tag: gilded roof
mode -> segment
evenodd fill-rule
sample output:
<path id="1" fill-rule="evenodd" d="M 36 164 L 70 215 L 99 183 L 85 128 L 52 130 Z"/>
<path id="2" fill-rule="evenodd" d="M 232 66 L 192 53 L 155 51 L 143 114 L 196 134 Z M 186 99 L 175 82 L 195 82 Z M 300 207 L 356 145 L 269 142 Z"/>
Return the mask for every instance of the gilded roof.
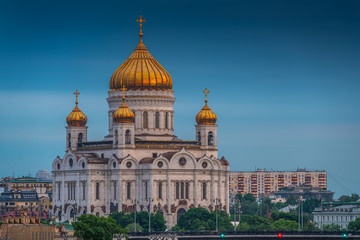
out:
<path id="1" fill-rule="evenodd" d="M 142 40 L 142 34 L 140 37 L 140 41 L 137 46 L 133 52 L 129 57 L 113 74 L 110 80 L 110 90 L 118 90 L 122 87 L 125 87 L 130 90 L 172 90 L 172 80 L 170 75 L 154 58 L 149 52 L 145 46 Z"/>
<path id="2" fill-rule="evenodd" d="M 66 119 L 68 126 L 85 126 L 87 122 L 87 118 L 85 114 L 81 111 L 79 107 L 77 106 L 78 102 L 76 100 L 76 105 L 74 109 L 72 111 L 67 117 Z"/>

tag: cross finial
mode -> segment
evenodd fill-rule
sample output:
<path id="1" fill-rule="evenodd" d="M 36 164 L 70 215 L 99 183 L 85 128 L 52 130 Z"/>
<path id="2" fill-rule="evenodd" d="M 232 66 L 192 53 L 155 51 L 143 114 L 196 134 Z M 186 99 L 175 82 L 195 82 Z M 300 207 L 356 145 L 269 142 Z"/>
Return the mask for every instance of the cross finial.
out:
<path id="1" fill-rule="evenodd" d="M 142 26 L 144 22 L 145 24 L 145 18 L 144 20 L 140 14 L 139 19 L 135 20 L 139 23 L 140 29 L 140 34 L 139 32 L 140 39 L 143 35 L 142 30 Z"/>
<path id="2" fill-rule="evenodd" d="M 127 91 L 127 89 L 124 85 L 119 89 L 123 92 L 122 98 L 123 102 L 125 99 L 125 91 Z"/>
<path id="3" fill-rule="evenodd" d="M 75 102 L 77 106 L 78 103 L 78 95 L 80 95 L 80 91 L 79 93 L 77 89 L 76 92 L 72 93 L 76 96 L 76 101 Z"/>
<path id="4" fill-rule="evenodd" d="M 208 102 L 207 97 L 207 96 L 210 91 L 206 90 L 208 89 L 206 87 L 204 91 L 203 91 L 205 94 L 205 103 L 207 103 Z"/>

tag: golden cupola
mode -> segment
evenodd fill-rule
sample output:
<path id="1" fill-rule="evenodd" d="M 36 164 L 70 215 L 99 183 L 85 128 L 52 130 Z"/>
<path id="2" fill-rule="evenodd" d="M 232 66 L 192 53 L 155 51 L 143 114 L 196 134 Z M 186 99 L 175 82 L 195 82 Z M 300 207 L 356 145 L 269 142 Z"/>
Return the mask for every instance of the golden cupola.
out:
<path id="1" fill-rule="evenodd" d="M 74 109 L 72 111 L 67 117 L 66 119 L 68 126 L 78 126 L 82 127 L 86 125 L 87 121 L 87 119 L 86 115 L 82 112 L 78 106 L 78 95 L 80 95 L 80 93 L 76 90 L 77 91 L 73 94 L 76 95 L 76 99 L 75 103 L 76 105 Z"/>
<path id="2" fill-rule="evenodd" d="M 110 90 L 113 91 L 119 90 L 120 88 L 125 87 L 130 90 L 168 90 L 172 91 L 172 79 L 170 75 L 154 58 L 149 52 L 145 46 L 142 40 L 143 33 L 142 32 L 142 25 L 145 21 L 141 16 L 137 21 L 140 25 L 140 41 L 137 46 L 133 52 L 129 57 L 112 75 L 110 81 Z"/>
<path id="3" fill-rule="evenodd" d="M 126 105 L 125 100 L 125 92 L 126 88 L 124 86 L 123 88 L 119 89 L 123 91 L 122 101 L 123 100 L 121 105 L 120 106 L 113 114 L 113 121 L 117 123 L 133 123 L 135 119 L 135 115 L 131 109 Z"/>
<path id="4" fill-rule="evenodd" d="M 205 104 L 204 106 L 201 110 L 196 116 L 196 120 L 199 125 L 215 125 L 217 118 L 216 114 L 213 112 L 207 104 L 208 100 L 207 99 L 207 95 L 209 92 L 207 89 L 206 87 L 204 92 L 205 94 Z"/>

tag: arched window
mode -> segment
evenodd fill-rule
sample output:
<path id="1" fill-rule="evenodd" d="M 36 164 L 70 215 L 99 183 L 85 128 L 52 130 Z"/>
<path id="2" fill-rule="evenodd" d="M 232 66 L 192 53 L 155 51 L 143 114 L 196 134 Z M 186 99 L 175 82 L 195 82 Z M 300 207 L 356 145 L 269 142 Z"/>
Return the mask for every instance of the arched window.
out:
<path id="1" fill-rule="evenodd" d="M 127 199 L 130 199 L 131 197 L 131 183 L 129 182 L 127 182 Z"/>
<path id="2" fill-rule="evenodd" d="M 143 127 L 144 129 L 148 128 L 148 112 L 144 112 L 143 115 Z"/>
<path id="3" fill-rule="evenodd" d="M 167 111 L 165 114 L 165 128 L 168 129 L 169 127 L 168 120 L 169 122 L 169 114 Z"/>
<path id="4" fill-rule="evenodd" d="M 158 198 L 161 199 L 162 199 L 162 182 L 159 182 L 158 191 Z"/>
<path id="5" fill-rule="evenodd" d="M 99 200 L 100 198 L 100 184 L 98 181 L 96 184 L 96 199 Z"/>
<path id="6" fill-rule="evenodd" d="M 185 198 L 188 199 L 190 199 L 189 194 L 190 183 L 188 182 L 186 182 L 186 183 Z"/>
<path id="7" fill-rule="evenodd" d="M 203 188 L 202 191 L 203 189 L 202 196 L 203 194 L 202 198 L 205 199 L 207 198 L 207 186 L 206 182 L 202 182 L 204 183 L 202 184 L 203 186 Z"/>
<path id="8" fill-rule="evenodd" d="M 201 132 L 199 130 L 197 133 L 197 140 L 200 141 L 201 144 Z"/>
<path id="9" fill-rule="evenodd" d="M 176 182 L 176 199 L 179 199 L 179 182 Z"/>
<path id="10" fill-rule="evenodd" d="M 131 134 L 130 130 L 126 130 L 125 135 L 125 144 L 131 144 Z"/>
<path id="11" fill-rule="evenodd" d="M 80 133 L 78 135 L 78 142 L 83 142 L 83 135 L 84 134 Z"/>
<path id="12" fill-rule="evenodd" d="M 160 128 L 160 112 L 156 112 L 155 115 L 155 128 Z"/>
<path id="13" fill-rule="evenodd" d="M 208 145 L 213 145 L 214 144 L 213 137 L 213 132 L 210 131 L 208 134 Z"/>
<path id="14" fill-rule="evenodd" d="M 116 129 L 114 134 L 115 136 L 114 135 L 115 144 L 118 144 L 118 132 Z"/>
<path id="15" fill-rule="evenodd" d="M 68 137 L 68 147 L 71 147 L 71 135 L 69 132 Z"/>

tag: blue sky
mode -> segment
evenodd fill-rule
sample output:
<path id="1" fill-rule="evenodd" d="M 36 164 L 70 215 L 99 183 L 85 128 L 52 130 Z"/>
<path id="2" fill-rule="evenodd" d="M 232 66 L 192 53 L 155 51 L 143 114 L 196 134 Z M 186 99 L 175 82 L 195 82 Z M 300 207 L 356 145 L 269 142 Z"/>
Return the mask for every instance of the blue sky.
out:
<path id="1" fill-rule="evenodd" d="M 11 175 L 35 174 L 38 169 L 50 169 L 53 158 L 64 155 L 65 143 L 65 119 L 74 106 L 73 90 L 77 89 L 81 92 L 79 106 L 88 117 L 88 130 L 89 140 L 101 140 L 107 133 L 107 105 L 106 100 L 110 76 L 132 52 L 138 41 L 138 26 L 135 20 L 141 13 L 146 20 L 144 27 L 144 43 L 152 54 L 172 76 L 176 100 L 175 107 L 175 134 L 184 139 L 194 139 L 195 116 L 204 104 L 202 90 L 206 87 L 210 90 L 209 104 L 218 117 L 218 137 L 220 156 L 224 155 L 229 160 L 232 170 L 252 170 L 259 168 L 278 170 L 293 170 L 300 168 L 328 170 L 328 188 L 339 194 L 360 193 L 360 146 L 360 43 L 360 1 L 306 1 L 287 0 L 269 1 L 251 0 L 245 1 L 37 1 L 0 1 L 0 152 L 0 176 Z"/>

